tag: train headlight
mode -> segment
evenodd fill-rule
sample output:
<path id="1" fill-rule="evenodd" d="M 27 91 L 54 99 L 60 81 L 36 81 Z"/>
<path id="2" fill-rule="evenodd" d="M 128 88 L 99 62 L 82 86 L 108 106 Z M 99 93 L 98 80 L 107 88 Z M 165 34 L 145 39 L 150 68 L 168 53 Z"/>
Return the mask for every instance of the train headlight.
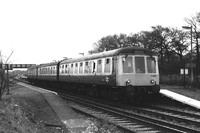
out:
<path id="1" fill-rule="evenodd" d="M 155 84 L 155 81 L 153 80 L 150 81 L 151 84 Z"/>
<path id="2" fill-rule="evenodd" d="M 129 79 L 126 80 L 126 85 L 130 85 L 131 84 L 131 80 Z"/>

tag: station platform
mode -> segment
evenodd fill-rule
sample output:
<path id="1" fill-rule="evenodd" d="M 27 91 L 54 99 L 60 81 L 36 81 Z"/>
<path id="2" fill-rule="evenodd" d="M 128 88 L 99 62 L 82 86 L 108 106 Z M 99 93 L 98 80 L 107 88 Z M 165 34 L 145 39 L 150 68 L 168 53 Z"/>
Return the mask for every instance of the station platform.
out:
<path id="1" fill-rule="evenodd" d="M 23 83 L 19 82 L 18 84 L 27 88 L 38 92 L 42 94 L 50 106 L 54 111 L 57 115 L 60 120 L 63 124 L 68 130 L 70 132 L 80 132 L 85 131 L 85 130 L 88 126 L 88 122 L 73 110 L 63 99 L 58 96 L 56 92 L 50 91 L 37 87 Z"/>
<path id="2" fill-rule="evenodd" d="M 179 93 L 177 89 L 174 91 L 172 90 L 174 89 L 169 89 L 171 90 L 167 89 L 161 88 L 160 93 L 165 96 L 180 102 L 190 106 L 194 107 L 198 109 L 200 109 L 200 101 L 196 99 L 193 98 L 192 95 L 190 97 L 186 96 L 183 94 Z M 200 97 L 200 92 L 199 95 Z"/>

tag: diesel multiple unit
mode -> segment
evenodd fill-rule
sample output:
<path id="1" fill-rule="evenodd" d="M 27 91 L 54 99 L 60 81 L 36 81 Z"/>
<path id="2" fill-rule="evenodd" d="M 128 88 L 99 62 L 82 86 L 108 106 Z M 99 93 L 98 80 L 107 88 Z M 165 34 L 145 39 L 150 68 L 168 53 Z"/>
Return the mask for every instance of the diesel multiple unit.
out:
<path id="1" fill-rule="evenodd" d="M 95 54 L 85 56 L 78 58 L 68 59 L 53 63 L 43 64 L 36 66 L 28 68 L 28 80 L 35 83 L 44 84 L 59 85 L 58 89 L 59 88 L 68 90 L 69 88 L 77 91 L 86 93 L 97 96 L 104 97 L 116 97 L 130 100 L 131 101 L 140 96 L 158 93 L 160 89 L 159 84 L 158 58 L 155 53 L 147 49 L 136 47 L 128 47 L 126 48 L 122 48 Z"/>

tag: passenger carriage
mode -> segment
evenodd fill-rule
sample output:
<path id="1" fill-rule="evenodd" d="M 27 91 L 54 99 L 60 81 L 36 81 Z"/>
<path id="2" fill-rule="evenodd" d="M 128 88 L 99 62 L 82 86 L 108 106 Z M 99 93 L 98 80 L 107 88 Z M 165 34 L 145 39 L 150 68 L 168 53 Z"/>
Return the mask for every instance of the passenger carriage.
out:
<path id="1" fill-rule="evenodd" d="M 42 64 L 38 66 L 38 79 L 42 80 L 55 81 L 57 80 L 57 62 L 53 62 L 53 63 Z"/>
<path id="2" fill-rule="evenodd" d="M 80 58 L 65 60 L 60 63 L 59 78 L 60 81 L 65 82 L 95 86 L 97 86 L 97 91 L 95 94 L 98 92 L 103 92 L 103 95 L 108 94 L 115 95 L 115 93 L 119 93 L 116 95 L 124 94 L 130 96 L 135 94 L 140 95 L 143 93 L 155 93 L 159 92 L 159 79 L 158 64 L 158 60 L 156 54 L 149 50 L 137 47 L 128 47 L 130 48 L 114 49 L 116 50 L 106 51 L 101 53 L 85 56 Z"/>
<path id="3" fill-rule="evenodd" d="M 32 66 L 28 68 L 27 73 L 27 80 L 31 83 L 35 83 L 33 82 L 37 80 L 37 66 Z"/>

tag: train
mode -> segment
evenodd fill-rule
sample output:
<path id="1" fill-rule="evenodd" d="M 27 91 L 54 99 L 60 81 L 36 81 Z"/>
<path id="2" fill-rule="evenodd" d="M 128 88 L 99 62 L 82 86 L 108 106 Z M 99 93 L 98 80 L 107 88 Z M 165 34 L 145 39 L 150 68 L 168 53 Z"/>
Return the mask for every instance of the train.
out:
<path id="1" fill-rule="evenodd" d="M 159 80 L 158 57 L 156 53 L 150 50 L 144 48 L 133 46 L 135 47 L 129 47 L 116 49 L 99 53 L 88 55 L 77 58 L 65 59 L 57 62 L 42 64 L 27 68 L 27 80 L 31 83 L 40 84 L 44 84 L 54 86 L 59 89 L 62 89 L 67 91 L 71 90 L 78 93 L 83 93 L 94 96 L 102 98 L 122 99 L 126 101 L 134 102 L 138 99 L 144 98 L 149 95 L 158 94 L 160 90 Z"/>

